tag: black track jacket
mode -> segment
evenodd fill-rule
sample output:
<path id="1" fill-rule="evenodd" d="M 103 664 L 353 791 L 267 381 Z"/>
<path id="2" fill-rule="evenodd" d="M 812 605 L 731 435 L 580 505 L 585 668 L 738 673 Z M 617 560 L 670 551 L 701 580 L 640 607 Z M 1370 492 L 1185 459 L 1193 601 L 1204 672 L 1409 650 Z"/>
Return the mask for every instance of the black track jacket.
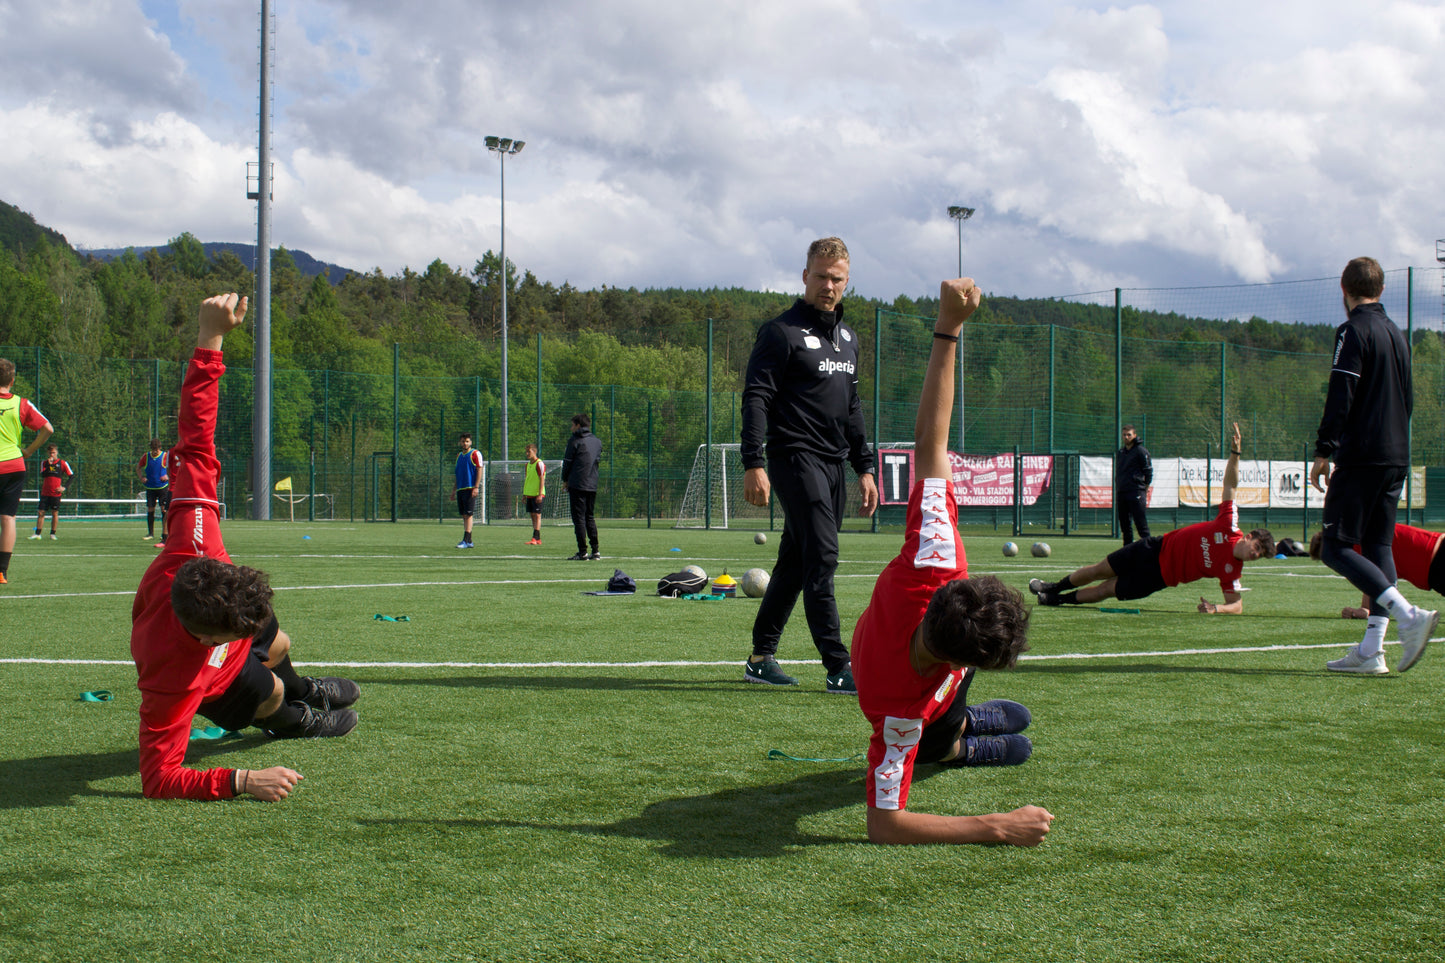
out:
<path id="1" fill-rule="evenodd" d="M 1407 466 L 1409 458 L 1409 425 L 1413 404 L 1410 349 L 1402 332 L 1389 318 L 1380 303 L 1358 304 L 1349 314 L 1347 321 L 1338 327 L 1324 413 L 1317 433 L 1316 456 L 1333 459 L 1336 465 L 1366 465 Z"/>

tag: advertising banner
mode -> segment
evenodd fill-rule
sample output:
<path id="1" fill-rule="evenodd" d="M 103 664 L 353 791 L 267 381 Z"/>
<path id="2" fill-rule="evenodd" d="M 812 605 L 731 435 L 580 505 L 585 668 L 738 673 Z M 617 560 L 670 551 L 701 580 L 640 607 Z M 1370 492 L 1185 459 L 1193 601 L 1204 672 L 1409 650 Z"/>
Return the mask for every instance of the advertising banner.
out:
<path id="1" fill-rule="evenodd" d="M 1304 507 L 1308 497 L 1308 507 L 1314 509 L 1323 507 L 1324 495 L 1307 485 L 1307 466 L 1300 460 L 1270 462 L 1270 507 L 1298 509 Z"/>
<path id="2" fill-rule="evenodd" d="M 1109 509 L 1113 507 L 1112 458 L 1080 456 L 1079 503 L 1081 509 Z M 1173 509 L 1179 505 L 1179 459 L 1163 459 L 1152 461 L 1153 479 L 1148 492 L 1147 504 L 1149 508 Z"/>
<path id="3" fill-rule="evenodd" d="M 1008 506 L 1014 504 L 1014 455 L 1010 453 L 986 457 L 960 455 L 954 452 L 948 452 L 958 504 L 962 506 Z M 1050 482 L 1053 468 L 1052 456 L 1024 456 L 1022 467 L 1022 492 L 1019 501 L 1024 505 L 1033 505 Z"/>
<path id="4" fill-rule="evenodd" d="M 910 449 L 877 449 L 878 463 L 877 483 L 880 504 L 886 505 L 899 504 L 907 504 L 913 481 L 914 450 Z"/>
<path id="5" fill-rule="evenodd" d="M 1227 459 L 1179 459 L 1179 505 L 1193 507 L 1205 507 L 1220 504 L 1223 480 Z M 1237 508 L 1271 506 L 1272 477 L 1270 463 L 1265 461 L 1243 461 L 1239 462 L 1239 482 L 1234 498 Z"/>

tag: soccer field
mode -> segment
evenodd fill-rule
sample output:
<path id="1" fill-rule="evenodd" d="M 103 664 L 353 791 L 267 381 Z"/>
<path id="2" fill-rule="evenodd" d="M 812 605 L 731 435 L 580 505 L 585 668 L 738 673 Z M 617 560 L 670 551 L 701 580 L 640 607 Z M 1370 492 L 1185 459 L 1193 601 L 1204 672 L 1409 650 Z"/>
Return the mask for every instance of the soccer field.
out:
<path id="1" fill-rule="evenodd" d="M 853 698 L 829 696 L 798 606 L 778 657 L 803 685 L 776 690 L 741 682 L 756 600 L 673 601 L 650 595 L 658 577 L 695 561 L 712 575 L 770 566 L 776 543 L 754 546 L 751 533 L 603 527 L 603 562 L 569 562 L 570 530 L 547 528 L 540 551 L 520 528 L 478 528 L 474 551 L 457 551 L 458 524 L 231 523 L 222 526 L 233 559 L 271 572 L 278 614 L 303 673 L 347 675 L 361 683 L 360 726 L 343 740 L 271 742 L 252 729 L 239 738 L 193 744 L 187 762 L 250 768 L 289 764 L 306 779 L 284 803 L 144 801 L 136 766 L 137 693 L 128 653 L 130 595 L 154 553 L 137 523 L 67 523 L 58 542 L 21 540 L 0 600 L 0 960 L 860 960 L 1223 960 L 1438 960 L 1444 958 L 1445 641 L 1405 676 L 1339 677 L 1322 668 L 1364 629 L 1337 616 L 1358 594 L 1315 562 L 1266 560 L 1247 565 L 1244 617 L 1196 614 L 1199 593 L 1219 599 L 1217 582 L 1172 589 L 1137 603 L 1138 616 L 1088 608 L 1034 609 L 1030 651 L 1014 672 L 980 674 L 969 695 L 1020 699 L 1033 710 L 1034 757 L 1023 767 L 919 773 L 909 807 L 954 815 L 1042 804 L 1058 817 L 1042 847 L 875 847 L 865 843 L 861 756 L 869 732 Z M 966 536 L 973 574 L 994 573 L 1022 589 L 1032 575 L 1054 577 L 1115 547 L 1103 539 L 1054 540 L 1050 559 L 1001 557 L 1002 535 Z M 902 534 L 844 534 L 837 589 L 846 633 Z M 639 581 L 636 597 L 591 597 L 617 566 Z M 109 703 L 80 702 L 83 690 L 112 690 Z M 769 759 L 770 748 L 813 761 Z"/>

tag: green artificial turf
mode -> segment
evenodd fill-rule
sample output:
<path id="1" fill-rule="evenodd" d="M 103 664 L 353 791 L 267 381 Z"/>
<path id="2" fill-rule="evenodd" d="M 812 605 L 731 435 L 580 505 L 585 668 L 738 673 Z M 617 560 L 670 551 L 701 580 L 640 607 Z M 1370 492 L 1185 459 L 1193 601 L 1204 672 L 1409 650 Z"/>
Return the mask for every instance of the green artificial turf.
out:
<path id="1" fill-rule="evenodd" d="M 225 523 L 233 559 L 271 571 L 281 620 L 304 672 L 355 677 L 363 689 L 360 727 L 342 740 L 271 742 L 258 735 L 192 745 L 190 764 L 253 768 L 285 763 L 306 779 L 284 803 L 144 801 L 136 768 L 136 692 L 128 655 L 130 593 L 154 553 L 135 523 L 68 523 L 59 542 L 21 542 L 0 600 L 4 660 L 0 681 L 0 960 L 860 960 L 1440 960 L 1442 956 L 1445 642 L 1405 676 L 1339 677 L 1322 670 L 1364 627 L 1337 616 L 1358 594 L 1309 560 L 1251 562 L 1243 617 L 1197 615 L 1198 595 L 1218 598 L 1217 583 L 1198 583 L 1130 604 L 1140 615 L 1075 608 L 1034 610 L 1031 652 L 1014 672 L 981 674 L 970 696 L 1018 698 L 1033 710 L 1034 757 L 1022 768 L 918 773 L 909 808 L 958 815 L 1042 804 L 1057 817 L 1042 847 L 875 847 L 865 843 L 861 763 L 769 760 L 769 748 L 807 758 L 844 759 L 866 749 L 867 728 L 852 698 L 828 695 L 798 607 L 779 654 L 801 686 L 776 690 L 741 683 L 756 601 L 688 602 L 649 597 L 658 577 L 695 561 L 713 574 L 770 566 L 776 544 L 755 546 L 750 533 L 603 527 L 603 562 L 569 562 L 570 530 L 549 528 L 538 550 L 519 528 L 478 528 L 474 551 L 457 551 L 458 524 Z M 966 537 L 973 574 L 995 573 L 1018 586 L 1099 559 L 1113 542 L 1052 537 L 1053 557 L 1003 559 L 993 533 Z M 848 632 L 900 534 L 844 534 L 837 593 Z M 586 597 L 620 567 L 640 583 L 637 597 Z M 81 691 L 111 689 L 114 702 L 81 703 Z"/>

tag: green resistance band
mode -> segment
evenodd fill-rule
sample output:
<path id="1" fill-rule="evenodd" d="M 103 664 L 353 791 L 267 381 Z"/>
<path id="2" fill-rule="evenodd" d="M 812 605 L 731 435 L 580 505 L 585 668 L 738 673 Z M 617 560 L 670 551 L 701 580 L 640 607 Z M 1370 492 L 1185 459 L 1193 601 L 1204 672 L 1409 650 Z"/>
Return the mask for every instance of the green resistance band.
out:
<path id="1" fill-rule="evenodd" d="M 377 620 L 389 622 L 409 622 L 409 616 L 403 615 L 394 617 L 378 613 L 374 615 L 374 620 Z"/>
<path id="2" fill-rule="evenodd" d="M 810 762 L 850 762 L 865 758 L 867 753 L 861 752 L 848 757 L 836 758 L 822 758 L 800 757 L 786 753 L 779 749 L 774 748 L 767 751 L 767 759 L 782 759 L 791 761 Z"/>
<path id="3" fill-rule="evenodd" d="M 113 693 L 108 690 L 94 690 L 82 692 L 79 698 L 80 701 L 93 703 L 103 703 L 113 701 L 114 698 Z"/>
<path id="4" fill-rule="evenodd" d="M 229 738 L 241 738 L 241 732 L 227 730 L 221 727 L 211 726 L 203 728 L 192 728 L 190 734 L 190 741 L 205 740 L 219 740 Z"/>

